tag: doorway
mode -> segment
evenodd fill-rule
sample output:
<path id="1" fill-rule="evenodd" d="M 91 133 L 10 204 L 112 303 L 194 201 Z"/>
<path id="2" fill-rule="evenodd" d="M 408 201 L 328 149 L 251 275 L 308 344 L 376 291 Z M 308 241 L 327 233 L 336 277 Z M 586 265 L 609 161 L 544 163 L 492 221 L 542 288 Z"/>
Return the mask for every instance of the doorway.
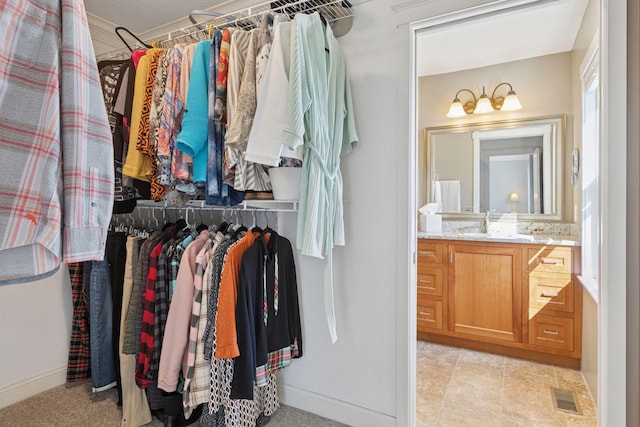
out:
<path id="1" fill-rule="evenodd" d="M 626 129 L 625 79 L 626 55 L 626 26 L 617 24 L 626 21 L 626 6 L 602 0 L 599 7 L 601 18 L 599 22 L 603 60 L 602 79 L 603 96 L 602 103 L 603 119 L 602 130 L 603 140 L 607 141 L 603 149 L 601 171 L 602 207 L 602 244 L 599 250 L 601 254 L 601 286 L 599 298 L 597 351 L 598 367 L 598 401 L 599 423 L 603 425 L 624 425 L 625 401 L 622 397 L 625 392 L 625 310 L 609 310 L 608 307 L 625 307 L 626 251 L 625 245 L 626 201 L 625 197 L 626 179 L 624 166 L 616 170 L 615 165 L 625 165 Z M 480 17 L 489 18 L 520 8 L 543 3 L 562 3 L 562 1 L 512 1 L 494 2 L 413 23 L 410 27 L 412 76 L 410 84 L 411 114 L 410 169 L 410 189 L 409 224 L 417 224 L 416 178 L 418 166 L 417 148 L 420 135 L 418 115 L 417 84 L 417 53 L 416 40 L 420 33 Z M 411 409 L 409 419 L 415 421 L 415 415 L 416 289 L 416 264 L 413 258 L 409 263 L 409 303 L 406 321 L 408 325 L 410 377 L 408 383 Z M 410 227 L 410 253 L 415 254 L 417 233 L 416 227 Z M 615 206 L 607 204 L 615 201 Z"/>

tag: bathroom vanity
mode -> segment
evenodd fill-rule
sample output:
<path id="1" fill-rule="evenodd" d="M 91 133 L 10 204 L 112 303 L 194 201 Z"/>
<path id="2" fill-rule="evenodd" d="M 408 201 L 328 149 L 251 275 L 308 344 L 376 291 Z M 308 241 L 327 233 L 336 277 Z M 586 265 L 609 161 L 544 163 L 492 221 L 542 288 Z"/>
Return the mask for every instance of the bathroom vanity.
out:
<path id="1" fill-rule="evenodd" d="M 578 242 L 568 239 L 532 235 L 494 236 L 481 233 L 455 233 L 429 236 L 419 232 L 417 250 L 417 335 L 418 339 L 502 354 L 575 368 L 580 368 L 582 325 L 582 288 L 576 277 L 580 270 Z"/>

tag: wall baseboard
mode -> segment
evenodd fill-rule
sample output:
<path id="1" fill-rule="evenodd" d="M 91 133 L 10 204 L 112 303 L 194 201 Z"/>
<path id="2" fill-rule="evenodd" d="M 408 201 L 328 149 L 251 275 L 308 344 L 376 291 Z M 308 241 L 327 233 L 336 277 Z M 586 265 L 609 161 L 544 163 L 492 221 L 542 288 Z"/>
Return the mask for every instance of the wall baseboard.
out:
<path id="1" fill-rule="evenodd" d="M 64 384 L 66 381 L 67 366 L 28 379 L 19 383 L 0 388 L 0 409 L 8 406 L 30 397 L 57 386 Z"/>
<path id="2" fill-rule="evenodd" d="M 396 418 L 388 415 L 319 394 L 293 386 L 283 385 L 279 385 L 278 388 L 279 399 L 281 403 L 330 419 L 355 427 L 396 427 Z"/>

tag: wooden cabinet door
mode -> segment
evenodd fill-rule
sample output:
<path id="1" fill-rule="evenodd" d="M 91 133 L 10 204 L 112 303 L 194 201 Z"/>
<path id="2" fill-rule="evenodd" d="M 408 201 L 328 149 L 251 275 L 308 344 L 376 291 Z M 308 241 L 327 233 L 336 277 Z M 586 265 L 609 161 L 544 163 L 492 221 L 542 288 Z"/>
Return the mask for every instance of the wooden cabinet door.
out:
<path id="1" fill-rule="evenodd" d="M 491 341 L 521 342 L 522 293 L 521 286 L 521 252 L 520 247 L 460 245 L 449 245 L 449 250 L 452 254 L 449 269 L 449 322 L 454 332 L 471 335 Z"/>

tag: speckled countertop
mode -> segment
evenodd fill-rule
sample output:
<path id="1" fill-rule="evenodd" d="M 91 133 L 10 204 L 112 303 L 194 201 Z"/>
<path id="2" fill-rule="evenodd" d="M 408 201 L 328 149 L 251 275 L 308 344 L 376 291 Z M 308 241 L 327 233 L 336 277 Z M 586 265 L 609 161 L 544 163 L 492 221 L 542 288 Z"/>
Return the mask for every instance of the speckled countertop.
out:
<path id="1" fill-rule="evenodd" d="M 490 234 L 475 232 L 445 232 L 438 234 L 419 232 L 417 238 L 424 239 L 449 240 L 476 241 L 481 242 L 501 242 L 531 244 L 543 244 L 563 246 L 581 246 L 577 236 L 549 235 L 538 234 L 532 235 L 526 234 L 506 235 Z"/>
<path id="2" fill-rule="evenodd" d="M 575 224 L 568 223 L 536 222 L 526 222 L 522 221 L 514 223 L 495 221 L 490 224 L 490 234 L 485 233 L 485 226 L 483 222 L 473 221 L 454 221 L 448 220 L 442 222 L 442 233 L 428 233 L 418 231 L 418 238 L 426 239 L 455 240 L 486 242 L 501 242 L 531 244 L 544 244 L 566 246 L 580 246 L 579 227 Z"/>

